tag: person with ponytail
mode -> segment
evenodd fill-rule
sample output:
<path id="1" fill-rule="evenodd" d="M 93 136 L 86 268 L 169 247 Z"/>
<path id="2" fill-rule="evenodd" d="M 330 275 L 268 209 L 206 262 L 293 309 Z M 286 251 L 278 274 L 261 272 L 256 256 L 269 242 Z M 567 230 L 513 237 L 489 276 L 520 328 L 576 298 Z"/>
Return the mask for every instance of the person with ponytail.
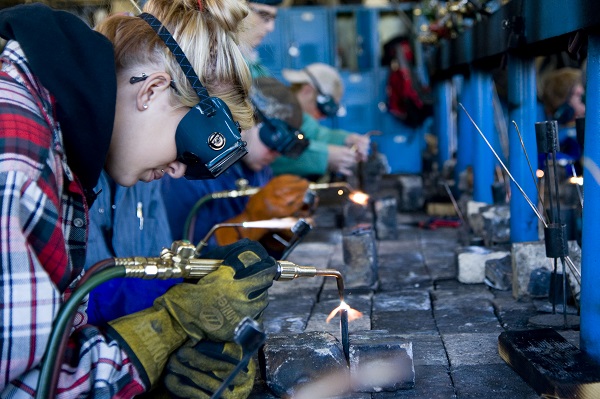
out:
<path id="1" fill-rule="evenodd" d="M 113 15 L 92 30 L 75 15 L 37 3 L 17 6 L 0 10 L 0 37 L 8 41 L 0 57 L 0 190 L 1 289 L 3 293 L 0 374 L 0 393 L 2 397 L 36 398 L 43 361 L 57 315 L 83 276 L 89 219 L 88 210 L 98 194 L 93 191 L 103 170 L 117 184 L 128 187 L 139 181 L 148 182 L 164 177 L 195 179 L 214 178 L 247 152 L 238 131 L 254 126 L 253 111 L 248 95 L 251 77 L 237 44 L 238 27 L 249 11 L 246 3 L 232 0 L 149 0 L 141 16 Z M 247 240 L 219 250 L 222 266 L 198 284 L 183 282 L 172 287 L 149 308 L 111 321 L 103 327 L 88 325 L 84 300 L 75 318 L 66 349 L 60 357 L 54 397 L 101 397 L 130 398 L 148 391 L 157 384 L 170 355 L 187 342 L 209 341 L 231 342 L 236 325 L 245 317 L 259 318 L 268 302 L 267 293 L 277 269 L 275 263 L 258 244 Z M 215 318 L 221 320 L 220 325 L 206 324 Z"/>

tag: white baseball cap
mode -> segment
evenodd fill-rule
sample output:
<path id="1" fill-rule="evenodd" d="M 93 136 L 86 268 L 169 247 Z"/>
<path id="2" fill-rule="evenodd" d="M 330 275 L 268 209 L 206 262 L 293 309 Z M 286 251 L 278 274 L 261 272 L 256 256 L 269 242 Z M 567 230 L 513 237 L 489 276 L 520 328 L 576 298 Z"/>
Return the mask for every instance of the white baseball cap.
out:
<path id="1" fill-rule="evenodd" d="M 298 84 L 307 83 L 314 87 L 322 94 L 326 95 L 330 95 L 339 103 L 343 95 L 344 87 L 341 77 L 335 68 L 327 64 L 321 63 L 314 63 L 307 66 L 303 69 L 296 70 L 292 69 L 283 69 L 282 72 L 283 77 L 291 84 Z"/>

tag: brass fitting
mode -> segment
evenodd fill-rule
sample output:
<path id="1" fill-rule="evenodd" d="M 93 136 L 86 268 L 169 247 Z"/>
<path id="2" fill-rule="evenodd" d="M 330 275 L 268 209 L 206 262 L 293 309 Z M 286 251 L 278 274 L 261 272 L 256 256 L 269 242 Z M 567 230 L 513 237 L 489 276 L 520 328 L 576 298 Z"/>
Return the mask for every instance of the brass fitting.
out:
<path id="1" fill-rule="evenodd" d="M 148 279 L 166 279 L 175 278 L 198 279 L 202 278 L 214 271 L 224 262 L 219 259 L 202 259 L 194 257 L 196 246 L 186 241 L 174 241 L 170 250 L 164 248 L 159 257 L 145 257 L 115 258 L 115 265 L 124 267 L 126 272 L 125 277 Z M 318 269 L 313 266 L 300 266 L 285 260 L 277 261 L 278 270 L 275 280 L 288 281 L 300 277 L 332 276 L 338 279 L 342 278 L 339 271 L 331 269 Z"/>

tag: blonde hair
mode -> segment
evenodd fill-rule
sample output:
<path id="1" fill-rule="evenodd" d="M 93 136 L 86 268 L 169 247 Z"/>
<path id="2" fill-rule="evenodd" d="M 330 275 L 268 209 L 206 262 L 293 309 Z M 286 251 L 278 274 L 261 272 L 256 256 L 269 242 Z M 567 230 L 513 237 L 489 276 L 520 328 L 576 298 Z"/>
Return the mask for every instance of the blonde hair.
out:
<path id="1" fill-rule="evenodd" d="M 554 114 L 562 104 L 569 101 L 569 99 L 575 86 L 582 83 L 582 77 L 581 70 L 569 67 L 566 67 L 546 73 L 542 78 L 542 94 L 541 99 L 544 105 L 546 111 L 550 114 Z"/>
<path id="2" fill-rule="evenodd" d="M 251 83 L 250 72 L 237 44 L 237 36 L 241 21 L 248 15 L 248 7 L 245 1 L 231 0 L 148 0 L 144 7 L 144 11 L 153 15 L 162 23 L 173 36 L 187 57 L 203 85 L 211 96 L 220 97 L 228 106 L 234 119 L 240 123 L 243 130 L 249 128 L 254 124 L 253 111 L 248 95 Z M 123 15 L 114 15 L 101 22 L 96 29 L 110 39 L 114 46 L 117 74 L 129 73 L 139 65 L 152 64 L 163 65 L 174 81 L 177 88 L 172 94 L 176 104 L 192 107 L 198 103 L 198 97 L 175 58 L 162 40 L 146 22 L 140 18 Z"/>

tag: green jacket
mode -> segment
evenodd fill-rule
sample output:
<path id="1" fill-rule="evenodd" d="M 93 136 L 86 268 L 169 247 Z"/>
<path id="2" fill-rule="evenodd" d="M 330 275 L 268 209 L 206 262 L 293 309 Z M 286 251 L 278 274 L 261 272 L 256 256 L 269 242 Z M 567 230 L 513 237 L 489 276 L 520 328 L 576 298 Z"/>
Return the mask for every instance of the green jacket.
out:
<path id="1" fill-rule="evenodd" d="M 290 173 L 302 176 L 317 175 L 322 175 L 327 172 L 328 144 L 343 145 L 346 138 L 350 132 L 339 129 L 333 129 L 319 124 L 317 120 L 304 112 L 301 130 L 310 141 L 308 148 L 296 159 L 281 156 L 272 163 L 271 167 L 275 175 Z"/>
<path id="2" fill-rule="evenodd" d="M 322 125 L 314 118 L 304 112 L 301 130 L 310 141 L 310 143 L 308 147 L 299 158 L 294 159 L 282 156 L 275 160 L 271 165 L 274 175 L 289 174 L 293 174 L 302 176 L 319 175 L 324 175 L 327 171 L 328 149 L 328 144 L 343 145 L 346 138 L 351 132 L 340 129 L 332 129 Z M 253 61 L 246 59 L 249 68 L 253 79 L 260 77 L 273 76 L 271 72 L 261 63 L 260 58 L 256 57 Z"/>

